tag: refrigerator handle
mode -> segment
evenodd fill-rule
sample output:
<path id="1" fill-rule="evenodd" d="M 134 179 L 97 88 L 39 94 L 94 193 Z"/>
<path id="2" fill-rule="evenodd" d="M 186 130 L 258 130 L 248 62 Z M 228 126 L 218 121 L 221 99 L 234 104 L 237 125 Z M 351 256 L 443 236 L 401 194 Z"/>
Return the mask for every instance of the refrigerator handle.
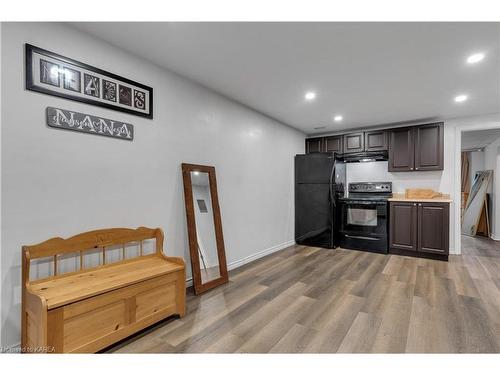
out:
<path id="1" fill-rule="evenodd" d="M 335 198 L 333 190 L 333 182 L 335 177 L 336 167 L 336 159 L 334 159 L 334 161 L 332 169 L 330 175 L 329 187 L 330 199 L 332 203 L 333 207 L 337 206 L 336 205 Z"/>

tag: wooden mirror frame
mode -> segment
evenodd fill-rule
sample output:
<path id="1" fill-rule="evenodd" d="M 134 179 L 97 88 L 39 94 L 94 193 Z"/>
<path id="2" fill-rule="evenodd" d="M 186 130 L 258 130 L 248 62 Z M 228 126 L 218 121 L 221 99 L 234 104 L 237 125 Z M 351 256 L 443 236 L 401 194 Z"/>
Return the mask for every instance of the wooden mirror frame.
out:
<path id="1" fill-rule="evenodd" d="M 215 167 L 182 163 L 182 168 L 187 224 L 190 254 L 192 270 L 194 291 L 196 295 L 207 291 L 228 282 L 228 274 L 224 243 L 220 210 L 218 199 L 216 176 Z M 192 190 L 191 171 L 204 172 L 208 174 L 213 215 L 216 242 L 219 264 L 220 277 L 209 281 L 204 284 L 202 282 L 197 242 L 197 236 L 193 194 Z"/>

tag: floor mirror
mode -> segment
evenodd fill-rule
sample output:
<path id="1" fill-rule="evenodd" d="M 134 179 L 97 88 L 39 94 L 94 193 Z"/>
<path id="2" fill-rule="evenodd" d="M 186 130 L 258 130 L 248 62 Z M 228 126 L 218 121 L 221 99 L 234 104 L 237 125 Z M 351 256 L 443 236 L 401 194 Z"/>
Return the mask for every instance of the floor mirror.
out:
<path id="1" fill-rule="evenodd" d="M 199 294 L 225 283 L 228 282 L 228 275 L 221 218 L 218 198 L 215 168 L 211 166 L 188 164 L 183 163 L 182 168 L 189 246 L 192 269 L 194 290 L 195 294 Z"/>

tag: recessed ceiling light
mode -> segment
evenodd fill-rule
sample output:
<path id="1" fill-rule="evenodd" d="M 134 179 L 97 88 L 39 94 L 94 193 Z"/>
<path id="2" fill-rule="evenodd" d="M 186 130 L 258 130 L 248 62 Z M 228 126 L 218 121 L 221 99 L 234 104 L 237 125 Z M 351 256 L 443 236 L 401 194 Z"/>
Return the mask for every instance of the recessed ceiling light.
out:
<path id="1" fill-rule="evenodd" d="M 339 115 L 335 115 L 337 116 L 334 116 L 334 121 L 339 122 L 343 120 L 343 116 Z"/>
<path id="2" fill-rule="evenodd" d="M 455 102 L 463 102 L 467 100 L 468 98 L 468 96 L 466 95 L 459 95 L 454 98 Z"/>
<path id="3" fill-rule="evenodd" d="M 485 55 L 484 53 L 477 53 L 470 55 L 467 59 L 467 63 L 472 64 L 482 61 L 484 59 Z"/>
<path id="4" fill-rule="evenodd" d="M 316 97 L 316 93 L 312 91 L 309 91 L 308 93 L 307 91 L 304 97 L 307 101 L 311 101 L 315 99 Z"/>

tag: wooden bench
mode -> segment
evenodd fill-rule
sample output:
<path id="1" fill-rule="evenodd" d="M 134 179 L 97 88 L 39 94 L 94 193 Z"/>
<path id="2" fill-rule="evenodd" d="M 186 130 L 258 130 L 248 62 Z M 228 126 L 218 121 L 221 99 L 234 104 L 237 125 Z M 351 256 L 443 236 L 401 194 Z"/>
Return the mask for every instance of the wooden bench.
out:
<path id="1" fill-rule="evenodd" d="M 83 233 L 67 239 L 54 238 L 33 246 L 22 246 L 22 349 L 26 352 L 96 352 L 156 322 L 173 315 L 185 316 L 185 265 L 182 258 L 168 257 L 163 254 L 163 230 L 141 227 L 136 229 L 119 228 L 99 230 Z M 53 264 L 53 276 L 30 282 L 30 265 L 33 260 L 48 257 Z M 62 274 L 58 272 L 62 256 L 75 255 L 75 264 L 79 265 L 78 270 Z M 101 265 L 85 269 L 84 260 L 90 249 L 95 253 L 97 248 L 102 259 Z M 126 246 L 131 243 L 137 244 L 138 256 L 126 259 Z M 154 254 L 144 254 L 143 242 L 156 239 Z M 117 262 L 106 262 L 106 255 L 110 248 L 121 253 Z"/>

